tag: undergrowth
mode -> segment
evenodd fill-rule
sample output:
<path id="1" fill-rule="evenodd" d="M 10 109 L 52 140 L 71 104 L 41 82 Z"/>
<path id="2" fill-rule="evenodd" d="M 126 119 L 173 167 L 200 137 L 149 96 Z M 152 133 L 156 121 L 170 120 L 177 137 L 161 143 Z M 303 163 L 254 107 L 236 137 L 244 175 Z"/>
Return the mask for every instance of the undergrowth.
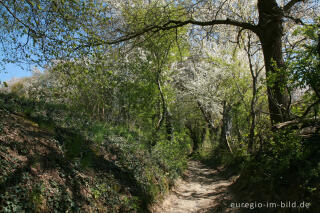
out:
<path id="1" fill-rule="evenodd" d="M 21 212 L 25 211 L 42 212 L 76 212 L 83 211 L 106 212 L 148 212 L 148 206 L 166 194 L 176 178 L 181 174 L 186 167 L 186 155 L 189 150 L 183 142 L 188 137 L 183 133 L 176 133 L 172 141 L 159 141 L 155 147 L 149 153 L 149 142 L 147 137 L 137 130 L 123 126 L 117 126 L 92 119 L 83 112 L 76 111 L 66 106 L 34 101 L 18 97 L 12 94 L 0 94 L 0 102 L 1 110 L 5 111 L 8 115 L 13 114 L 24 118 L 41 131 L 45 131 L 45 137 L 51 134 L 51 141 L 45 141 L 58 149 L 54 151 L 60 154 L 52 154 L 47 150 L 44 155 L 35 156 L 27 145 L 22 143 L 6 141 L 7 148 L 5 144 L 0 144 L 1 152 L 0 182 L 1 190 L 0 204 L 2 212 Z M 19 161 L 13 157 L 9 162 L 5 153 L 12 149 L 15 153 L 19 149 L 19 156 L 34 159 L 30 170 L 26 168 L 20 171 Z M 58 176 L 55 178 L 42 178 L 49 170 Z M 44 158 L 51 159 L 50 165 L 43 165 Z M 19 169 L 19 179 L 12 177 Z M 8 122 L 3 118 L 1 122 L 8 126 Z M 9 146 L 20 146 L 16 149 Z M 21 166 L 26 162 L 20 162 Z"/>
<path id="2" fill-rule="evenodd" d="M 309 138 L 302 138 L 297 130 L 288 128 L 283 130 L 279 130 L 275 132 L 266 132 L 268 140 L 264 144 L 264 148 L 251 156 L 241 148 L 234 149 L 232 154 L 227 150 L 220 150 L 217 145 L 211 149 L 201 153 L 198 158 L 208 165 L 215 167 L 222 166 L 228 170 L 240 174 L 240 177 L 232 187 L 235 193 L 239 202 L 277 202 L 286 201 L 311 203 L 310 209 L 303 209 L 303 212 L 317 212 L 320 208 L 319 204 L 320 194 L 320 138 L 319 134 Z M 274 212 L 292 212 L 292 209 L 278 209 Z M 270 212 L 270 209 L 260 209 L 261 212 Z M 243 208 L 242 211 L 247 212 Z"/>

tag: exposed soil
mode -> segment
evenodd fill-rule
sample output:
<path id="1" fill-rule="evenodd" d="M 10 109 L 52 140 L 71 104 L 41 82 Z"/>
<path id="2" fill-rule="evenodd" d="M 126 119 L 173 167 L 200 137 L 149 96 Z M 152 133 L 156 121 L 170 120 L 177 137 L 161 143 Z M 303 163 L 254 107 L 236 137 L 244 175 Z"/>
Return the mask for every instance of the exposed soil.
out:
<path id="1" fill-rule="evenodd" d="M 236 209 L 231 209 L 230 205 L 233 199 L 232 193 L 228 189 L 231 184 L 237 179 L 237 176 L 225 177 L 220 170 L 207 167 L 207 166 L 196 161 L 190 161 L 188 164 L 188 168 L 183 177 L 183 179 L 178 180 L 176 187 L 172 190 L 171 194 L 166 197 L 160 205 L 154 208 L 153 213 L 187 213 L 210 212 L 236 212 Z"/>

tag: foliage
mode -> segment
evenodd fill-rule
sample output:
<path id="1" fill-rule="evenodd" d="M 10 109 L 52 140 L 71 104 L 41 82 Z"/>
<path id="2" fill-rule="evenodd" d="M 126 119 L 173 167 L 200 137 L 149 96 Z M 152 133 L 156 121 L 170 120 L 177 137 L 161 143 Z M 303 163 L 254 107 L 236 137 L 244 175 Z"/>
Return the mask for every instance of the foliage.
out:
<path id="1" fill-rule="evenodd" d="M 1 100 L 5 101 L 4 108 L 15 113 L 25 113 L 26 105 L 32 108 L 32 113 L 28 115 L 36 124 L 55 135 L 55 139 L 63 153 L 65 159 L 73 168 L 75 173 L 81 172 L 86 178 L 78 180 L 75 176 L 73 182 L 84 181 L 88 186 L 92 197 L 86 197 L 94 203 L 90 208 L 113 208 L 116 212 L 120 209 L 124 211 L 138 210 L 145 207 L 152 201 L 167 193 L 175 178 L 184 170 L 186 163 L 186 155 L 188 151 L 184 142 L 186 135 L 176 136 L 175 140 L 171 142 L 166 141 L 158 144 L 152 155 L 148 153 L 146 136 L 135 130 L 130 130 L 125 126 L 112 126 L 97 120 L 91 120 L 90 125 L 82 122 L 86 122 L 85 116 L 80 117 L 76 112 L 71 111 L 67 108 L 62 108 L 58 105 L 54 106 L 43 102 L 37 102 L 11 95 L 1 95 Z M 7 204 L 4 208 L 29 208 L 40 212 L 47 208 L 54 211 L 83 208 L 83 205 L 78 198 L 68 192 L 67 186 L 51 182 L 50 186 L 42 183 L 34 186 L 27 194 L 26 200 L 18 200 Z M 98 170 L 102 172 L 92 177 L 86 177 L 88 169 Z M 102 162 L 98 159 L 100 155 L 108 156 L 114 165 L 109 165 L 108 161 Z M 58 167 L 62 167 L 61 176 L 67 178 L 63 166 L 59 164 Z M 3 197 L 1 202 L 11 201 L 11 197 Z M 9 171 L 10 166 L 4 163 L 2 168 Z M 49 189 L 62 195 L 50 195 Z M 110 167 L 111 171 L 105 173 L 103 167 Z M 97 202 L 103 202 L 104 206 L 97 207 Z M 48 127 L 53 121 L 53 129 Z M 41 158 L 34 162 L 42 162 Z M 30 176 L 29 181 L 35 181 Z M 3 172 L 3 179 L 7 174 Z M 6 191 L 13 191 L 7 187 Z M 75 132 L 81 132 L 83 136 Z M 62 200 L 56 200 L 59 196 Z M 89 145 L 87 140 L 92 141 Z M 132 187 L 137 189 L 129 189 Z"/>
<path id="2" fill-rule="evenodd" d="M 291 166 L 295 164 L 295 162 L 301 160 L 303 151 L 303 146 L 301 142 L 301 139 L 297 133 L 293 131 L 289 130 L 283 130 L 285 131 L 280 131 L 273 134 L 270 142 L 270 146 L 268 146 L 265 156 L 261 157 L 265 160 L 264 172 L 267 178 L 273 178 L 280 182 L 282 178 L 283 179 L 282 175 L 287 173 Z"/>
<path id="3" fill-rule="evenodd" d="M 292 51 L 289 63 L 289 68 L 291 71 L 291 77 L 293 85 L 297 87 L 304 88 L 308 86 L 312 88 L 315 92 L 319 93 L 319 81 L 317 81 L 320 77 L 319 50 L 318 51 L 319 35 L 319 26 L 320 20 L 314 20 L 317 21 L 313 24 L 309 25 L 299 28 L 294 33 L 301 36 L 308 41 L 299 45 L 300 49 Z"/>
<path id="4" fill-rule="evenodd" d="M 189 154 L 206 160 L 215 165 L 219 163 L 236 170 L 252 184 L 270 185 L 269 190 L 286 187 L 296 187 L 298 191 L 312 199 L 319 194 L 319 153 L 315 142 L 319 137 L 319 34 L 319 20 L 314 17 L 319 8 L 314 8 L 316 2 L 262 0 L 245 4 L 241 1 L 149 1 L 139 0 L 129 1 L 90 0 L 36 1 L 0 1 L 2 50 L 5 54 L 3 62 L 16 62 L 21 60 L 39 64 L 46 68 L 42 72 L 35 70 L 33 77 L 6 83 L 0 98 L 1 109 L 8 114 L 23 116 L 36 130 L 43 131 L 55 138 L 48 145 L 55 146 L 62 161 L 55 159 L 58 174 L 63 176 L 64 184 L 55 179 L 51 182 L 40 181 L 28 176 L 27 188 L 18 180 L 12 180 L 10 187 L 5 184 L 18 162 L 12 160 L 13 164 L 1 157 L 1 203 L 6 211 L 20 211 L 25 208 L 31 211 L 78 211 L 83 202 L 92 203 L 90 211 L 103 211 L 107 208 L 115 212 L 143 211 L 151 203 L 165 194 L 178 176 L 184 171 Z M 30 159 L 31 173 L 39 167 L 42 158 L 31 154 L 14 141 L 8 149 L 20 150 L 18 154 Z M 87 193 L 81 200 L 73 190 L 80 185 L 86 187 Z M 7 131 L 7 125 L 1 123 L 0 134 Z M 283 65 L 283 50 L 290 50 Z M 313 130 L 305 140 L 303 132 L 309 129 Z M 21 191 L 27 195 L 23 198 L 14 196 Z M 290 103 L 286 103 L 289 92 L 291 96 Z M 277 124 L 282 121 L 290 121 L 283 124 Z M 289 124 L 284 128 L 276 126 Z M 277 115 L 284 112 L 286 117 Z M 303 27 L 295 27 L 299 22 Z M 4 149 L 0 153 L 9 153 Z"/>

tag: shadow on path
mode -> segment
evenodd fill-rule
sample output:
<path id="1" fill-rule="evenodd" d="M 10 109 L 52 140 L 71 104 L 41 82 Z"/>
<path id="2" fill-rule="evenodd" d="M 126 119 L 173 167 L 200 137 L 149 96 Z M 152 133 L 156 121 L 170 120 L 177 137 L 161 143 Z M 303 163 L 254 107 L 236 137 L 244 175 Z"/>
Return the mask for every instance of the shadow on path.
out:
<path id="1" fill-rule="evenodd" d="M 228 188 L 236 179 L 236 176 L 229 177 L 224 177 L 219 170 L 210 168 L 196 161 L 190 161 L 188 164 L 188 169 L 183 175 L 182 179 L 178 180 L 177 185 L 170 194 L 165 198 L 160 206 L 155 207 L 153 213 L 196 213 L 200 212 L 204 213 L 215 212 L 237 212 L 229 207 L 233 199 L 232 195 Z"/>

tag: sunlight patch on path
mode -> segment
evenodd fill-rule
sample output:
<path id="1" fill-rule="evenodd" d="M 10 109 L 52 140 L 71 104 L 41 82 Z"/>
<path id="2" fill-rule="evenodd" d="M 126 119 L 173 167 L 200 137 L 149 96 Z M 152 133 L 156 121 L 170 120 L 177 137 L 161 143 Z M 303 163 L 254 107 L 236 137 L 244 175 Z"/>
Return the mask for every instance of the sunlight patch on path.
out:
<path id="1" fill-rule="evenodd" d="M 231 193 L 228 191 L 228 187 L 234 182 L 237 177 L 226 178 L 222 176 L 218 170 L 212 169 L 209 168 L 197 161 L 190 161 L 188 164 L 188 169 L 183 176 L 183 179 L 178 180 L 176 186 L 168 196 L 163 201 L 161 205 L 155 207 L 153 213 L 196 213 L 201 212 L 205 213 L 214 212 L 236 212 L 232 209 L 228 208 L 232 199 Z"/>

